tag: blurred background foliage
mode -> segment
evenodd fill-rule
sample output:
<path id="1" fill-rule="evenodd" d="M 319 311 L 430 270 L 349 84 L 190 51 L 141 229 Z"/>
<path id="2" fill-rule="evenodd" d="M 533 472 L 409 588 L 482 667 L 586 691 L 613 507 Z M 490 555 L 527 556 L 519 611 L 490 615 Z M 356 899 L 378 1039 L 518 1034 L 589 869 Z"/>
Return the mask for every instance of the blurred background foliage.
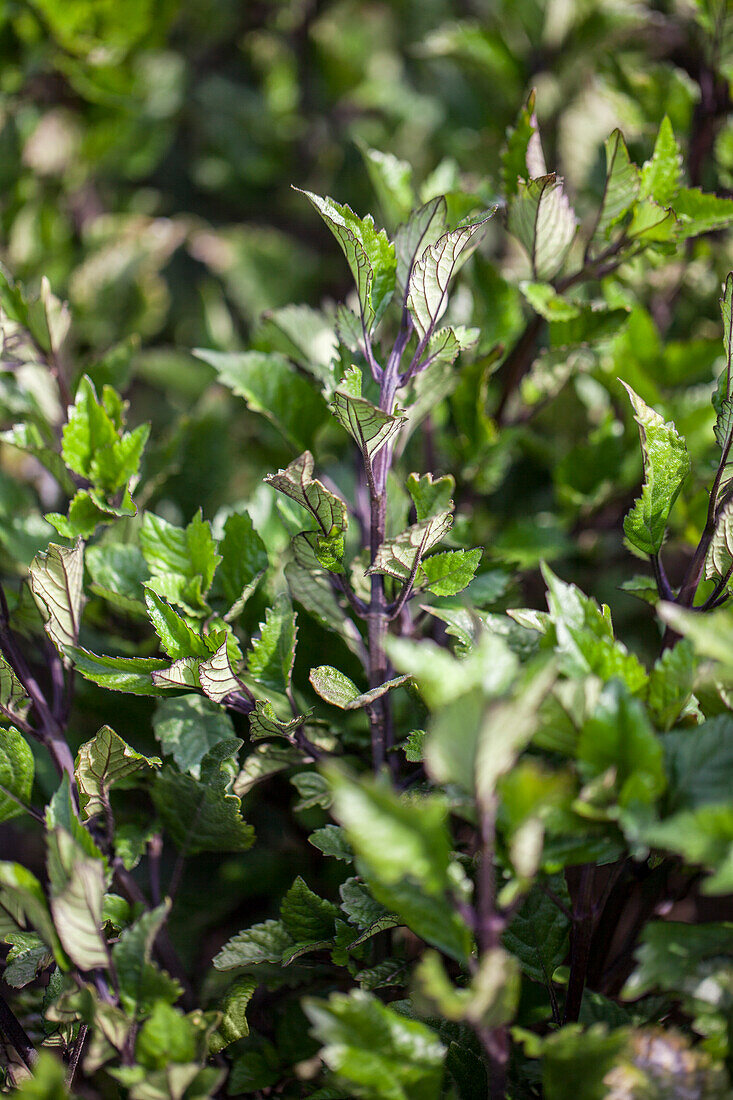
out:
<path id="1" fill-rule="evenodd" d="M 519 109 L 533 87 L 548 166 L 564 176 L 580 220 L 593 221 L 605 178 L 603 141 L 620 126 L 636 164 L 648 157 L 665 114 L 683 148 L 687 186 L 733 195 L 733 119 L 728 115 L 733 41 L 725 26 L 727 0 L 391 0 L 2 0 L 0 18 L 0 259 L 8 272 L 36 292 L 44 275 L 72 311 L 73 329 L 64 369 L 70 382 L 84 370 L 127 391 L 133 424 L 150 419 L 153 428 L 138 502 L 180 523 L 201 507 L 208 519 L 237 502 L 247 504 L 275 562 L 288 534 L 262 477 L 295 457 L 276 430 L 212 380 L 215 372 L 189 353 L 195 346 L 225 350 L 276 346 L 265 312 L 298 301 L 321 307 L 349 292 L 350 275 L 336 244 L 292 185 L 333 196 L 393 228 L 404 213 L 393 194 L 384 194 L 366 150 L 377 149 L 410 163 L 418 197 L 467 192 L 487 203 L 502 200 L 501 151 Z M 648 607 L 619 589 L 640 568 L 623 545 L 622 517 L 639 490 L 640 466 L 636 426 L 616 378 L 621 376 L 686 435 L 693 460 L 693 480 L 676 510 L 667 566 L 674 581 L 703 522 L 714 455 L 712 390 L 723 361 L 717 298 L 733 259 L 728 232 L 710 233 L 667 255 L 627 264 L 593 292 L 630 311 L 622 331 L 588 348 L 541 349 L 522 383 L 520 407 L 500 431 L 495 421 L 502 372 L 492 373 L 495 344 L 510 350 L 531 314 L 517 284 L 527 273 L 520 247 L 495 223 L 456 296 L 455 319 L 481 327 L 478 357 L 456 373 L 454 390 L 408 447 L 404 467 L 457 475 L 458 533 L 486 546 L 482 572 L 468 597 L 484 608 L 543 603 L 539 559 L 612 606 L 620 637 L 651 654 L 658 640 Z M 212 927 L 246 899 L 250 919 L 269 910 L 305 858 L 286 822 L 293 791 L 279 798 L 269 789 L 267 801 L 247 808 L 261 839 L 246 861 L 224 859 L 206 918 Z M 59 506 L 36 466 L 11 447 L 3 446 L 0 488 L 2 568 L 19 573 L 55 533 L 33 515 Z M 142 749 L 152 706 L 126 696 L 120 704 L 120 733 Z M 79 739 L 109 719 L 109 695 L 80 685 Z M 9 370 L 0 376 L 0 417 L 6 429 L 23 414 L 23 389 Z M 345 444 L 327 427 L 318 440 L 319 457 L 350 488 Z M 301 643 L 328 662 L 327 635 L 301 615 Z M 115 653 L 144 645 L 122 615 Z M 88 636 L 110 617 L 91 602 L 86 615 Z M 263 594 L 247 605 L 253 631 L 267 601 Z M 202 921 L 193 873 L 188 880 L 192 920 Z M 187 946 L 210 959 L 211 945 L 197 944 L 188 925 Z M 317 824 L 321 810 L 298 811 Z M 177 920 L 186 924 L 185 889 Z"/>

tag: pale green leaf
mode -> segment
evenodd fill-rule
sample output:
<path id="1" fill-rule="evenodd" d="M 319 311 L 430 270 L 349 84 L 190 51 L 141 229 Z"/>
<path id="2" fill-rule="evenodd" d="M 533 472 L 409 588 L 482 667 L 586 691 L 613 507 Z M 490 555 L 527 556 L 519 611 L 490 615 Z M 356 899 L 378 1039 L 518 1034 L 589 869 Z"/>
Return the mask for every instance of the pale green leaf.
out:
<path id="1" fill-rule="evenodd" d="M 30 705 L 30 701 L 23 686 L 8 662 L 0 654 L 0 709 L 8 718 L 24 718 Z"/>
<path id="2" fill-rule="evenodd" d="M 623 383 L 630 397 L 639 429 L 644 465 L 644 482 L 642 494 L 624 520 L 624 532 L 631 543 L 643 553 L 656 554 L 662 546 L 669 514 L 690 469 L 690 461 L 685 443 L 672 422 L 665 423 L 662 417 L 648 406 L 627 384 Z"/>
<path id="3" fill-rule="evenodd" d="M 256 979 L 248 977 L 239 977 L 228 990 L 218 1005 L 218 1010 L 222 1015 L 221 1021 L 209 1038 L 209 1053 L 216 1054 L 232 1043 L 249 1034 L 249 1027 L 246 1015 L 246 1009 L 258 986 Z"/>
<path id="4" fill-rule="evenodd" d="M 168 663 L 165 659 L 145 658 L 115 657 L 95 654 L 80 647 L 69 646 L 66 651 L 68 657 L 72 659 L 74 669 L 86 679 L 108 689 L 135 694 L 148 695 L 157 695 L 162 693 L 153 681 L 152 674 L 167 667 Z"/>
<path id="5" fill-rule="evenodd" d="M 226 385 L 236 395 L 245 399 L 249 408 L 270 420 L 290 445 L 301 451 L 311 445 L 313 436 L 326 416 L 326 407 L 322 398 L 308 381 L 300 375 L 290 362 L 282 355 L 255 351 L 241 352 L 219 352 L 196 348 L 196 356 L 214 367 L 222 384 Z"/>
<path id="6" fill-rule="evenodd" d="M 75 765 L 75 774 L 79 791 L 80 806 L 83 814 L 87 818 L 104 812 L 108 802 L 109 791 L 115 783 L 141 770 L 148 770 L 160 767 L 161 761 L 156 757 L 148 757 L 133 749 L 107 725 L 101 727 L 93 739 L 82 744 L 78 752 Z"/>
<path id="7" fill-rule="evenodd" d="M 228 651 L 228 644 L 226 639 L 216 652 L 205 661 L 199 662 L 197 672 L 200 685 L 206 696 L 215 703 L 222 703 L 231 694 L 242 691 L 242 683 L 233 670 Z"/>
<path id="8" fill-rule="evenodd" d="M 181 772 L 190 772 L 197 777 L 201 761 L 208 751 L 219 743 L 233 737 L 233 730 L 231 721 L 224 711 L 206 698 L 196 694 L 187 694 L 162 700 L 158 706 L 153 721 L 155 735 L 164 753 L 173 757 Z"/>
<path id="9" fill-rule="evenodd" d="M 420 561 L 433 547 L 445 537 L 452 525 L 452 516 L 448 511 L 439 513 L 409 527 L 399 535 L 386 541 L 380 545 L 367 573 L 384 573 L 402 581 L 408 579 L 415 566 L 416 561 Z"/>
<path id="10" fill-rule="evenodd" d="M 462 550 L 446 551 L 421 560 L 420 586 L 439 598 L 455 595 L 463 590 L 471 582 L 479 565 L 483 551 L 481 547 L 470 550 Z"/>
<path id="11" fill-rule="evenodd" d="M 210 651 L 199 633 L 193 630 L 179 614 L 154 592 L 148 588 L 145 593 L 145 601 L 149 618 L 160 640 L 163 650 L 174 660 L 184 657 L 195 656 L 205 658 L 210 657 Z"/>
<path id="12" fill-rule="evenodd" d="M 216 575 L 217 591 L 220 586 L 225 601 L 229 607 L 224 619 L 231 621 L 239 614 L 269 565 L 265 544 L 254 529 L 250 515 L 246 512 L 235 513 L 228 516 L 224 525 L 224 535 L 218 546 L 221 562 Z"/>
<path id="13" fill-rule="evenodd" d="M 0 729 L 0 824 L 24 813 L 23 805 L 29 805 L 35 769 L 33 752 L 20 732 L 12 726 L 8 729 Z"/>
<path id="14" fill-rule="evenodd" d="M 105 888 L 105 869 L 103 861 L 88 856 L 65 829 L 56 828 L 48 835 L 48 870 L 51 897 L 50 903 L 56 929 L 64 949 L 75 964 L 84 971 L 108 966 L 108 947 L 102 928 L 102 905 Z"/>
<path id="15" fill-rule="evenodd" d="M 420 522 L 442 512 L 452 512 L 454 507 L 452 496 L 455 489 L 455 478 L 451 475 L 445 475 L 436 479 L 432 473 L 427 473 L 421 476 L 416 473 L 411 473 L 406 481 L 407 488 L 415 506 L 417 522 Z"/>
<path id="16" fill-rule="evenodd" d="M 405 421 L 405 416 L 385 412 L 361 396 L 362 376 L 358 367 L 353 367 L 348 370 L 335 391 L 330 408 L 336 418 L 358 445 L 363 455 L 371 461 L 382 447 L 395 438 Z"/>
<path id="17" fill-rule="evenodd" d="M 605 143 L 606 157 L 606 180 L 603 198 L 594 234 L 594 238 L 608 238 L 610 229 L 620 221 L 632 206 L 636 199 L 641 185 L 639 169 L 630 160 L 625 141 L 621 131 L 616 128 Z"/>
<path id="18" fill-rule="evenodd" d="M 683 188 L 678 191 L 673 203 L 674 212 L 681 221 L 680 233 L 684 237 L 692 237 L 715 230 L 728 227 L 733 221 L 733 199 L 720 197 L 704 193 L 698 189 L 689 189 Z"/>
<path id="19" fill-rule="evenodd" d="M 641 171 L 641 185 L 639 194 L 640 198 L 650 198 L 663 206 L 669 205 L 676 196 L 681 182 L 682 168 L 682 156 L 668 116 L 666 114 L 661 122 L 652 158 L 645 163 Z"/>
<path id="20" fill-rule="evenodd" d="M 575 215 L 563 188 L 563 181 L 553 173 L 525 182 L 519 181 L 517 193 L 510 206 L 508 217 L 508 228 L 524 247 L 530 258 L 534 280 L 545 281 L 555 275 L 562 265 L 575 236 L 577 223 Z"/>
<path id="21" fill-rule="evenodd" d="M 395 247 L 397 259 L 397 280 L 400 287 L 406 290 L 413 265 L 417 259 L 445 233 L 447 209 L 445 197 L 441 195 L 431 199 L 412 213 L 406 223 L 399 228 L 395 237 Z"/>
<path id="22" fill-rule="evenodd" d="M 400 160 L 392 154 L 373 149 L 360 142 L 359 147 L 365 162 L 370 181 L 375 192 L 381 209 L 390 223 L 395 224 L 402 222 L 408 217 L 414 205 L 415 197 L 412 182 L 412 167 L 408 162 Z"/>
<path id="23" fill-rule="evenodd" d="M 404 684 L 409 680 L 409 676 L 399 676 L 363 693 L 359 690 L 352 680 L 331 666 L 320 666 L 310 670 L 309 681 L 318 695 L 327 702 L 343 710 L 353 710 L 368 707 L 389 691 Z"/>
<path id="24" fill-rule="evenodd" d="M 364 326 L 368 332 L 380 320 L 394 293 L 396 266 L 395 247 L 389 241 L 384 230 L 377 231 L 371 214 L 361 219 L 346 205 L 340 204 L 329 198 L 323 198 L 307 191 L 302 191 L 321 216 L 339 243 L 350 267 L 357 289 Z"/>
<path id="25" fill-rule="evenodd" d="M 260 624 L 260 634 L 252 642 L 247 655 L 247 670 L 263 688 L 285 694 L 289 688 L 295 656 L 297 634 L 296 617 L 286 597 L 280 599 L 275 606 L 267 609 L 265 622 Z"/>
<path id="26" fill-rule="evenodd" d="M 265 481 L 304 508 L 316 520 L 319 538 L 339 541 L 341 550 L 340 556 L 343 557 L 343 537 L 348 527 L 348 516 L 346 503 L 338 496 L 329 490 L 318 480 L 313 477 L 314 461 L 311 453 L 307 450 L 286 468 L 266 477 Z"/>
<path id="27" fill-rule="evenodd" d="M 75 646 L 78 639 L 83 601 L 83 544 L 79 541 L 73 549 L 50 544 L 46 552 L 39 552 L 32 561 L 29 572 L 29 584 L 34 598 L 43 619 L 46 632 L 68 666 L 69 662 L 64 648 L 68 646 Z"/>
<path id="28" fill-rule="evenodd" d="M 424 337 L 431 332 L 447 306 L 447 294 L 450 281 L 478 245 L 485 231 L 487 223 L 496 211 L 496 206 L 481 218 L 444 235 L 427 247 L 413 265 L 409 278 L 407 303 L 420 336 Z"/>

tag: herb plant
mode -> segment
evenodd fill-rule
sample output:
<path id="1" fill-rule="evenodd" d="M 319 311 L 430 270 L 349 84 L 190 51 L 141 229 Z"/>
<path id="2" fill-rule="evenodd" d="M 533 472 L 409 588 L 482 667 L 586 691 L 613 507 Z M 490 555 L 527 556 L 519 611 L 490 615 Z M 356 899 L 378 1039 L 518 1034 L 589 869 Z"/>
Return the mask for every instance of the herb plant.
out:
<path id="1" fill-rule="evenodd" d="M 580 1100 L 723 1099 L 733 1089 L 733 925 L 726 921 L 733 891 L 733 460 L 733 273 L 721 290 L 722 329 L 667 358 L 695 376 L 677 408 L 654 364 L 664 354 L 643 302 L 647 286 L 663 286 L 733 224 L 733 200 L 701 189 L 699 150 L 685 179 L 682 152 L 666 115 L 638 167 L 619 129 L 609 136 L 597 202 L 575 210 L 571 187 L 547 166 L 531 94 L 506 138 L 496 185 L 416 187 L 408 164 L 363 144 L 381 219 L 303 190 L 342 252 L 352 280 L 344 301 L 271 308 L 253 329 L 247 350 L 201 348 L 194 354 L 213 404 L 234 395 L 238 415 L 261 419 L 253 470 L 272 456 L 269 473 L 238 486 L 240 501 L 213 510 L 205 495 L 187 513 L 160 486 L 195 475 L 196 431 L 144 420 L 124 397 L 134 347 L 125 340 L 100 357 L 75 333 L 73 314 L 44 280 L 37 295 L 2 273 L 4 453 L 19 465 L 2 479 L 0 638 L 0 825 L 10 822 L 22 856 L 0 860 L 0 938 L 5 946 L 0 1012 L 7 1089 L 50 1100 L 73 1093 L 147 1100 L 194 1100 L 223 1095 L 402 1100 L 564 1100 L 571 1085 Z M 517 464 L 551 467 L 555 485 L 565 512 L 590 517 L 611 501 L 623 504 L 625 593 L 644 600 L 655 654 L 618 638 L 609 609 L 546 562 L 564 555 L 570 530 L 517 499 Z M 587 439 L 574 439 L 579 405 L 588 411 Z M 644 480 L 637 500 L 638 459 L 632 421 L 639 429 Z M 510 256 L 503 273 L 487 258 L 493 248 Z"/>

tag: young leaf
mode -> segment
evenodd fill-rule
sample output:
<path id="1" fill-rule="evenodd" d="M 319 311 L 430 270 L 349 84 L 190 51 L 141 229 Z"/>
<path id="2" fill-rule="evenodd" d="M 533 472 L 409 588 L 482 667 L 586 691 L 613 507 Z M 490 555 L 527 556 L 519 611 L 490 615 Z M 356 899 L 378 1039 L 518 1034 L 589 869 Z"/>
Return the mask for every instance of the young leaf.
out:
<path id="1" fill-rule="evenodd" d="M 354 1093 L 369 1100 L 439 1100 L 445 1048 L 432 1030 L 419 1021 L 405 1018 L 366 992 L 356 990 L 348 994 L 332 994 L 328 1001 L 305 1000 L 304 1008 L 314 1027 L 315 1033 L 324 1045 L 320 1055 L 329 1067 L 349 1084 Z"/>
<path id="2" fill-rule="evenodd" d="M 376 231 L 372 217 L 359 218 L 348 206 L 339 204 L 329 198 L 322 198 L 308 191 L 302 191 L 321 216 L 339 243 L 349 264 L 356 285 L 364 327 L 369 332 L 380 320 L 394 293 L 396 266 L 395 247 L 389 241 L 384 230 Z"/>
<path id="3" fill-rule="evenodd" d="M 729 274 L 726 280 L 723 296 L 720 300 L 725 356 L 725 366 L 719 380 L 717 391 L 713 396 L 713 404 L 716 414 L 716 422 L 714 430 L 716 440 L 721 449 L 720 465 L 724 468 L 719 480 L 718 499 L 727 489 L 730 483 L 729 468 L 733 443 L 733 397 L 732 380 L 733 352 L 733 274 Z M 721 577 L 727 569 L 726 550 L 728 539 L 726 528 L 728 523 L 724 513 L 716 531 L 710 553 L 714 566 L 716 558 L 719 564 L 725 563 L 725 568 L 720 572 Z"/>
<path id="4" fill-rule="evenodd" d="M 299 364 L 321 383 L 325 397 L 329 396 L 335 385 L 334 369 L 338 356 L 338 341 L 333 319 L 322 312 L 303 304 L 291 304 L 275 310 L 268 310 L 262 317 L 261 337 L 267 335 L 267 345 L 273 350 L 282 352 Z M 354 318 L 357 324 L 356 339 L 361 340 L 362 334 L 358 319 Z"/>
<path id="5" fill-rule="evenodd" d="M 411 214 L 407 222 L 398 229 L 395 239 L 395 245 L 397 260 L 397 280 L 400 287 L 407 291 L 410 274 L 417 259 L 442 236 L 445 230 L 447 209 L 445 197 L 439 196 L 430 200 Z"/>
<path id="6" fill-rule="evenodd" d="M 151 961 L 153 947 L 157 936 L 169 915 L 170 903 L 167 899 L 163 903 L 141 915 L 132 925 L 125 929 L 112 949 L 112 959 L 119 984 L 121 1005 L 134 1020 L 141 1011 L 150 1010 L 156 1000 L 176 1001 L 181 993 L 181 986 Z"/>
<path id="7" fill-rule="evenodd" d="M 441 597 L 453 596 L 465 589 L 472 580 L 479 565 L 483 551 L 481 547 L 469 551 L 465 550 L 446 551 L 421 560 L 420 586 L 426 589 L 436 596 Z"/>
<path id="8" fill-rule="evenodd" d="M 681 237 L 692 237 L 715 230 L 725 228 L 733 222 L 733 200 L 702 192 L 698 189 L 689 189 L 683 188 L 678 191 L 673 203 L 673 209 L 681 223 Z"/>
<path id="9" fill-rule="evenodd" d="M 77 755 L 75 769 L 81 812 L 88 818 L 105 811 L 110 789 L 116 782 L 144 769 L 153 769 L 162 765 L 159 757 L 147 757 L 133 749 L 108 726 L 102 726 L 92 740 L 82 744 Z"/>
<path id="10" fill-rule="evenodd" d="M 196 348 L 195 355 L 215 368 L 221 383 L 231 389 L 234 394 L 245 399 L 249 408 L 270 420 L 290 445 L 301 451 L 312 445 L 312 437 L 326 416 L 326 407 L 322 398 L 308 381 L 300 375 L 290 362 L 282 355 L 255 351 L 243 352 L 219 352 Z"/>
<path id="11" fill-rule="evenodd" d="M 533 278 L 542 281 L 552 278 L 561 267 L 575 236 L 577 221 L 563 188 L 563 181 L 553 173 L 525 182 L 519 181 L 517 193 L 510 206 L 508 216 L 508 228 L 524 247 L 530 258 Z"/>
<path id="12" fill-rule="evenodd" d="M 243 821 L 240 813 L 241 798 L 227 792 L 231 774 L 224 766 L 238 750 L 242 742 L 236 739 L 218 742 L 201 760 L 201 779 L 197 780 L 170 767 L 165 767 L 158 775 L 152 790 L 154 804 L 173 840 L 184 855 L 207 851 L 243 851 L 251 847 L 254 840 L 254 829 Z"/>
<path id="13" fill-rule="evenodd" d="M 420 522 L 442 512 L 453 511 L 453 504 L 452 495 L 455 489 L 455 480 L 450 474 L 435 479 L 432 473 L 427 473 L 421 476 L 416 473 L 411 473 L 407 480 L 407 488 L 415 506 L 417 522 Z"/>
<path id="14" fill-rule="evenodd" d="M 51 896 L 51 909 L 59 938 L 70 959 L 82 970 L 92 970 L 99 967 L 106 967 L 108 962 L 108 947 L 102 928 L 102 903 L 105 890 L 105 869 L 103 861 L 88 856 L 65 829 L 56 828 L 48 836 L 48 872 Z"/>
<path id="15" fill-rule="evenodd" d="M 208 521 L 204 521 L 199 511 L 185 528 L 180 528 L 147 511 L 144 516 L 140 534 L 140 547 L 153 578 L 147 586 L 164 598 L 179 605 L 195 616 L 207 613 L 204 598 L 211 586 L 216 569 L 221 559 Z"/>
<path id="16" fill-rule="evenodd" d="M 407 303 L 420 336 L 424 337 L 431 332 L 446 309 L 448 284 L 478 245 L 488 222 L 496 211 L 496 206 L 480 219 L 444 235 L 426 249 L 412 267 L 409 278 Z"/>
<path id="17" fill-rule="evenodd" d="M 198 664 L 198 677 L 201 688 L 207 697 L 215 703 L 222 703 L 229 695 L 243 691 L 243 684 L 233 670 L 228 651 L 228 643 L 226 639 L 216 652 L 209 659 Z"/>
<path id="18" fill-rule="evenodd" d="M 508 202 L 517 194 L 518 182 L 546 175 L 546 169 L 535 112 L 535 91 L 532 90 L 525 105 L 521 108 L 514 127 L 507 134 L 507 143 L 501 157 L 502 169 L 503 192 Z"/>
<path id="19" fill-rule="evenodd" d="M 200 635 L 190 627 L 182 617 L 152 590 L 148 589 L 145 593 L 145 601 L 149 618 L 160 640 L 163 650 L 174 660 L 184 657 L 193 656 L 209 658 L 210 651 Z"/>
<path id="20" fill-rule="evenodd" d="M 284 737 L 289 739 L 294 731 L 303 724 L 305 717 L 299 714 L 285 721 L 278 718 L 270 702 L 258 701 L 249 717 L 250 727 L 250 737 L 253 741 L 268 737 Z"/>
<path id="21" fill-rule="evenodd" d="M 30 705 L 30 700 L 12 668 L 0 654 L 0 711 L 11 720 L 19 718 L 23 720 Z"/>
<path id="22" fill-rule="evenodd" d="M 344 710 L 353 710 L 368 707 L 379 698 L 391 690 L 402 685 L 409 680 L 409 676 L 400 676 L 362 694 L 350 679 L 338 670 L 330 666 L 321 666 L 310 670 L 309 677 L 310 682 L 317 694 L 327 702 Z"/>
<path id="23" fill-rule="evenodd" d="M 362 376 L 359 368 L 353 367 L 345 374 L 335 392 L 330 408 L 336 418 L 356 442 L 365 458 L 371 461 L 380 449 L 396 436 L 405 421 L 405 417 L 385 412 L 361 396 L 362 384 Z"/>
<path id="24" fill-rule="evenodd" d="M 224 618 L 229 622 L 238 616 L 268 566 L 268 557 L 265 544 L 254 529 L 250 515 L 246 512 L 235 513 L 228 516 L 224 525 L 224 535 L 218 546 L 221 562 L 216 575 L 216 584 L 221 587 L 224 599 L 230 607 Z"/>
<path id="25" fill-rule="evenodd" d="M 650 198 L 662 206 L 668 206 L 674 199 L 680 186 L 682 167 L 682 156 L 669 119 L 666 114 L 661 122 L 652 158 L 645 163 L 641 171 L 640 199 Z"/>
<path id="26" fill-rule="evenodd" d="M 232 1043 L 250 1034 L 246 1013 L 246 1009 L 258 986 L 256 979 L 244 976 L 237 979 L 229 988 L 218 1006 L 218 1010 L 221 1014 L 221 1019 L 216 1029 L 209 1038 L 209 1052 L 215 1055 Z"/>
<path id="27" fill-rule="evenodd" d="M 631 543 L 642 552 L 652 555 L 661 549 L 670 512 L 690 468 L 690 461 L 685 443 L 672 422 L 665 423 L 662 417 L 648 406 L 626 383 L 622 383 L 628 392 L 639 428 L 645 477 L 642 494 L 624 520 L 624 532 Z"/>
<path id="28" fill-rule="evenodd" d="M 420 560 L 439 542 L 443 539 L 450 529 L 453 521 L 450 512 L 441 512 L 409 527 L 399 535 L 381 544 L 366 574 L 383 573 L 401 580 L 407 580 L 415 566 L 416 559 Z"/>
<path id="29" fill-rule="evenodd" d="M 595 239 L 609 238 L 609 232 L 631 208 L 639 193 L 641 183 L 639 170 L 630 160 L 625 141 L 621 131 L 616 128 L 605 143 L 606 157 L 606 180 L 603 198 L 594 234 Z"/>
<path id="30" fill-rule="evenodd" d="M 412 182 L 412 166 L 391 154 L 371 148 L 360 142 L 359 147 L 365 162 L 370 181 L 375 192 L 381 209 L 391 224 L 397 224 L 404 221 L 409 215 L 415 205 L 415 197 Z"/>
<path id="31" fill-rule="evenodd" d="M 29 804 L 35 769 L 33 753 L 21 733 L 12 726 L 8 729 L 0 729 L 0 824 L 24 813 L 23 804 Z"/>
<path id="32" fill-rule="evenodd" d="M 79 541 L 73 549 L 50 544 L 47 551 L 38 553 L 31 564 L 29 572 L 30 589 L 41 614 L 47 634 L 68 666 L 69 662 L 64 647 L 77 645 L 83 601 L 83 544 Z"/>
<path id="33" fill-rule="evenodd" d="M 294 661 L 297 635 L 296 617 L 286 597 L 280 599 L 275 607 L 267 609 L 265 622 L 260 625 L 260 635 L 252 641 L 247 657 L 247 667 L 249 672 L 264 689 L 285 694 L 289 689 Z"/>
<path id="34" fill-rule="evenodd" d="M 156 672 L 167 668 L 168 661 L 156 658 L 135 658 L 98 655 L 79 647 L 69 646 L 66 651 L 68 657 L 73 660 L 73 668 L 86 679 L 108 689 L 140 695 L 157 695 L 163 693 L 163 689 L 155 684 L 152 677 Z"/>
<path id="35" fill-rule="evenodd" d="M 347 506 L 341 498 L 329 490 L 318 480 L 313 478 L 314 461 L 311 453 L 306 451 L 285 469 L 263 479 L 269 484 L 293 500 L 310 513 L 318 525 L 316 543 L 314 550 L 321 564 L 333 571 L 342 571 L 340 561 L 343 556 L 343 543 L 348 524 Z M 325 549 L 324 543 L 330 548 L 335 548 L 334 560 L 329 565 L 320 551 Z"/>
<path id="36" fill-rule="evenodd" d="M 154 716 L 153 725 L 156 737 L 166 755 L 172 755 L 181 772 L 189 772 L 198 777 L 200 763 L 208 751 L 221 742 L 234 737 L 231 721 L 222 709 L 200 695 L 188 694 L 162 700 Z"/>

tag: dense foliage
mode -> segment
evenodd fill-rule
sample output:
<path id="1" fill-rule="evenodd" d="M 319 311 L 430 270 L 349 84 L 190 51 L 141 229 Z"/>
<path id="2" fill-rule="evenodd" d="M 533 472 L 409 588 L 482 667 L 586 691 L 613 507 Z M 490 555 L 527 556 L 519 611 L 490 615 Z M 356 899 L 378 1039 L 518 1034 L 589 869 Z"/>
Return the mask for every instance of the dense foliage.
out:
<path id="1" fill-rule="evenodd" d="M 733 19 L 724 0 L 601 0 L 450 4 L 445 0 L 302 2 L 11 0 L 0 13 L 2 190 L 0 201 L 0 716 L 0 1045 L 6 1090 L 40 1100 L 85 1096 L 178 1100 L 223 1096 L 457 1100 L 628 1100 L 715 1100 L 733 1095 L 733 279 L 730 248 L 733 223 Z"/>

